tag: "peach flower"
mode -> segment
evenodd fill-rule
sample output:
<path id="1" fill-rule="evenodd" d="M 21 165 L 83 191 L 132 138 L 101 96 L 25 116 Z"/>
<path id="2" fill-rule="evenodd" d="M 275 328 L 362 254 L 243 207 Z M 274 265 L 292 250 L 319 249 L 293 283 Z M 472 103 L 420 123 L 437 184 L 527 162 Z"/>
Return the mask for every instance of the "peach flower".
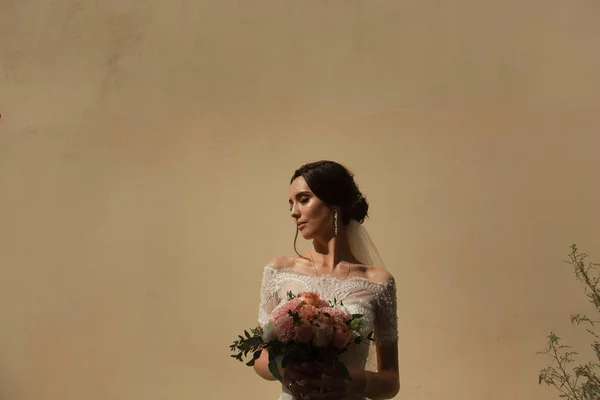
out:
<path id="1" fill-rule="evenodd" d="M 299 306 L 298 313 L 299 317 L 304 320 L 311 321 L 318 315 L 318 309 L 314 306 L 307 304 L 305 304 L 300 307 Z"/>
<path id="2" fill-rule="evenodd" d="M 321 304 L 321 299 L 319 294 L 315 292 L 301 292 L 299 296 L 304 303 L 312 306 L 317 307 Z"/>
<path id="3" fill-rule="evenodd" d="M 331 340 L 331 344 L 337 349 L 342 349 L 346 347 L 349 343 L 351 338 L 351 332 L 348 328 L 344 327 L 344 328 L 335 327 L 332 334 Z"/>

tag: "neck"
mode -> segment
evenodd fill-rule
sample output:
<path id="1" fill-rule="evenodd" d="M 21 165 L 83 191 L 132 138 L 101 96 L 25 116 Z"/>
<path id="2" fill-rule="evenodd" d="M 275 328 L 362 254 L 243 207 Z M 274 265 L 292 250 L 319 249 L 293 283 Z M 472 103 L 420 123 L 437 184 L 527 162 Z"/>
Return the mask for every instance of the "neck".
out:
<path id="1" fill-rule="evenodd" d="M 314 251 L 312 252 L 315 264 L 328 271 L 333 272 L 340 262 L 356 262 L 355 258 L 352 253 L 347 238 L 346 232 L 343 228 L 338 230 L 338 235 L 326 238 L 314 239 L 313 244 Z"/>

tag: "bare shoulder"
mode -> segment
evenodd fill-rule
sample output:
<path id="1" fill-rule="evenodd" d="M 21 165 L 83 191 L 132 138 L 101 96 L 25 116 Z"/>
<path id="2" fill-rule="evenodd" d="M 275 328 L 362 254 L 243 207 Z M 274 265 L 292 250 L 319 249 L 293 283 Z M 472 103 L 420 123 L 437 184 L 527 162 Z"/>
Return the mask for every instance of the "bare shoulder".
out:
<path id="1" fill-rule="evenodd" d="M 269 266 L 274 269 L 279 270 L 283 270 L 292 268 L 295 264 L 296 262 L 296 258 L 291 256 L 279 256 L 272 258 L 267 264 L 267 266 Z"/>
<path id="2" fill-rule="evenodd" d="M 377 266 L 366 266 L 366 272 L 368 279 L 372 281 L 380 284 L 390 282 L 395 282 L 395 278 L 386 268 Z"/>

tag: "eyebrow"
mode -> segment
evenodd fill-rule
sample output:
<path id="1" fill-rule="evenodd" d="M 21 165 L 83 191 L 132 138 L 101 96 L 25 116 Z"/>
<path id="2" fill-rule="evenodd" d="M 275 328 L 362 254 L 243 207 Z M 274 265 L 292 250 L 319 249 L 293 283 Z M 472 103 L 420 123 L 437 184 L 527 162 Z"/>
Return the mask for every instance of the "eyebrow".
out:
<path id="1" fill-rule="evenodd" d="M 297 199 L 305 195 L 309 195 L 312 194 L 308 191 L 304 191 L 297 193 L 295 197 Z M 289 203 L 293 202 L 292 201 L 292 199 L 289 199 Z"/>

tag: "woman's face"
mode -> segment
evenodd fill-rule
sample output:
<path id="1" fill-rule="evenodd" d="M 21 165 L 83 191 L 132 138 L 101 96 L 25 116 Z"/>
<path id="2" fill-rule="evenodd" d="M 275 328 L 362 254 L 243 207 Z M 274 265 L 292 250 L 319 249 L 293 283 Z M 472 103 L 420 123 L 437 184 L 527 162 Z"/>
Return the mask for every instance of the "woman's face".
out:
<path id="1" fill-rule="evenodd" d="M 333 233 L 333 222 L 332 209 L 320 200 L 312 191 L 302 176 L 300 176 L 291 183 L 289 201 L 291 215 L 300 233 L 304 238 L 309 240 L 319 236 L 326 236 Z"/>

